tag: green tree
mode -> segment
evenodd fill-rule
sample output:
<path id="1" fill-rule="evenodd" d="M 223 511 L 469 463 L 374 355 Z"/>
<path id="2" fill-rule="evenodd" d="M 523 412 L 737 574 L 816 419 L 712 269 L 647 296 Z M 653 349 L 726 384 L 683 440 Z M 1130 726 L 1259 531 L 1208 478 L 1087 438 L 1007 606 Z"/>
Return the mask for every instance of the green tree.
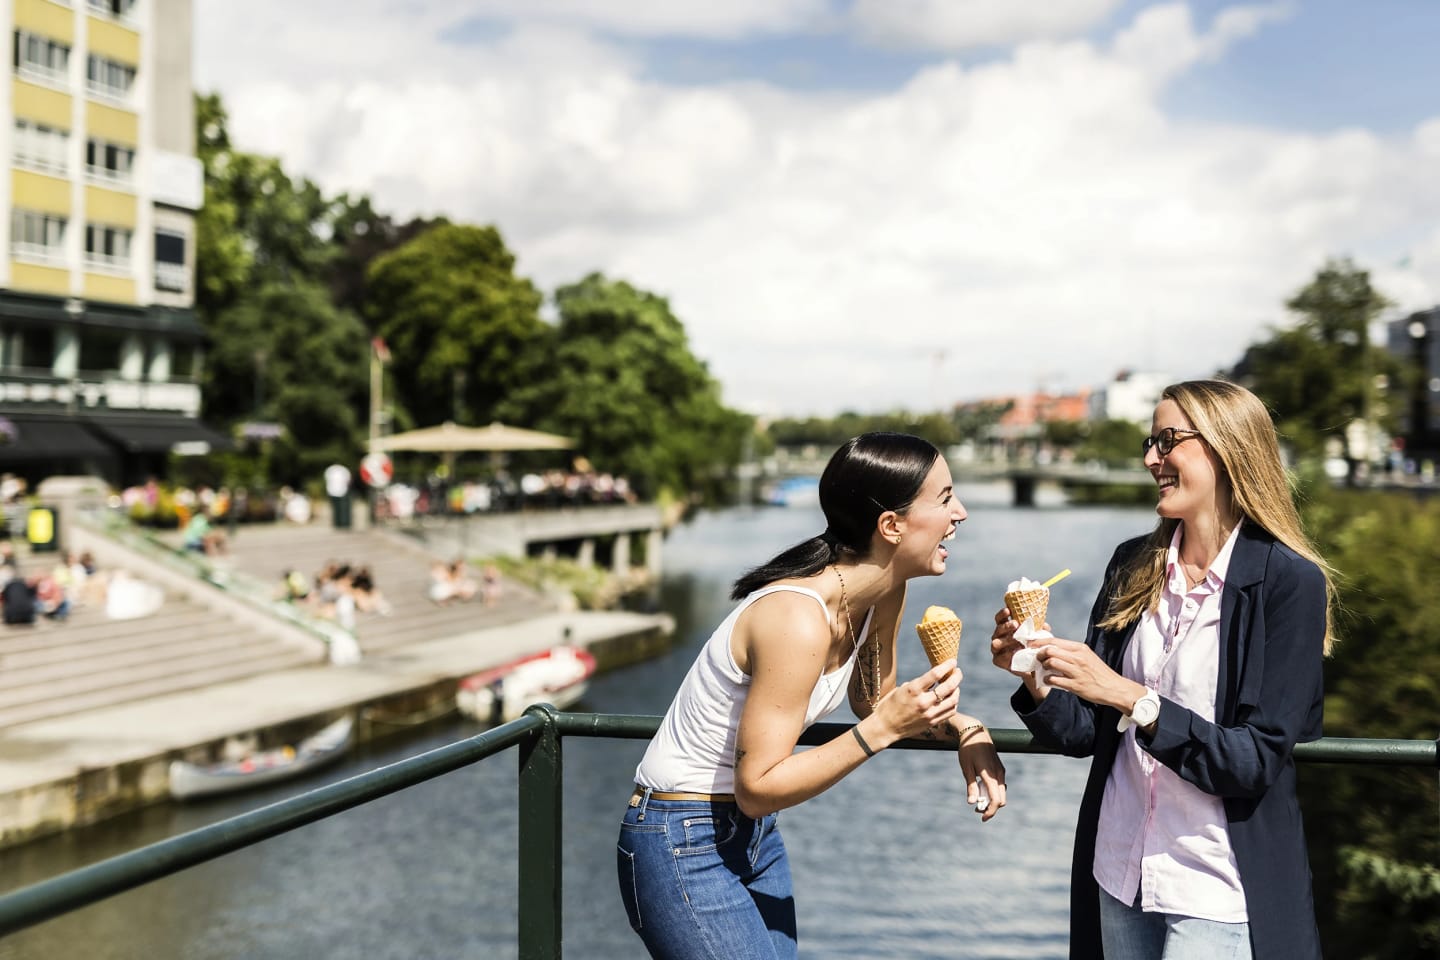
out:
<path id="1" fill-rule="evenodd" d="M 196 97 L 197 153 L 205 172 L 205 204 L 197 217 L 197 314 L 211 337 L 202 385 L 206 418 L 223 424 L 251 418 L 278 421 L 286 430 L 284 438 L 269 445 L 256 463 L 245 469 L 243 451 L 234 467 L 253 479 L 300 483 L 330 462 L 353 459 L 359 449 L 361 412 L 366 408 L 368 334 L 355 312 L 335 307 L 328 289 L 353 237 L 368 232 L 367 220 L 379 220 L 367 198 L 327 200 L 312 181 L 288 177 L 277 159 L 237 151 L 230 141 L 225 110 L 217 95 Z"/>
<path id="2" fill-rule="evenodd" d="M 328 215 L 331 227 L 330 243 L 333 248 L 333 254 L 326 267 L 326 279 L 334 304 L 363 316 L 368 293 L 367 277 L 370 266 L 375 259 L 405 244 L 442 220 L 416 218 L 402 224 L 375 210 L 369 196 L 352 197 L 348 194 L 342 194 L 332 201 Z"/>
<path id="3" fill-rule="evenodd" d="M 593 274 L 556 292 L 559 326 L 527 360 L 524 381 L 501 406 L 502 416 L 577 438 L 578 448 L 597 469 L 627 475 L 641 496 L 718 497 L 740 457 L 752 420 L 722 405 L 719 386 L 703 363 L 691 352 L 683 326 L 663 297 Z"/>
<path id="4" fill-rule="evenodd" d="M 415 423 L 429 426 L 449 419 L 479 424 L 495 417 L 497 404 L 524 383 L 519 372 L 529 352 L 542 347 L 547 332 L 538 315 L 542 297 L 530 281 L 514 274 L 515 259 L 496 229 L 440 222 L 392 251 L 373 260 L 368 271 L 366 312 L 373 329 L 386 339 L 393 358 L 391 367 L 398 403 Z"/>
<path id="5" fill-rule="evenodd" d="M 231 421 L 249 418 L 279 422 L 286 434 L 267 452 L 272 479 L 296 484 L 313 477 L 329 463 L 352 460 L 361 445 L 361 420 L 357 411 L 364 409 L 367 385 L 368 340 L 362 323 L 353 313 L 335 308 L 325 288 L 312 279 L 287 283 L 267 283 L 218 313 L 211 321 L 212 346 L 207 372 L 214 399 L 208 409 L 218 418 Z"/>
<path id="6" fill-rule="evenodd" d="M 1351 478 L 1365 452 L 1349 449 L 1345 432 L 1355 420 L 1394 430 L 1396 411 L 1386 408 L 1376 383 L 1400 383 L 1401 369 L 1384 349 L 1369 343 L 1369 326 L 1389 303 L 1371 284 L 1369 274 L 1348 260 L 1331 260 L 1285 305 L 1299 316 L 1295 327 L 1272 331 L 1270 339 L 1250 346 L 1233 375 L 1270 405 L 1280 431 L 1304 457 L 1324 454 L 1327 440 L 1339 440 L 1350 464 Z"/>
<path id="7" fill-rule="evenodd" d="M 1440 622 L 1440 592 L 1434 589 L 1435 570 L 1440 569 L 1440 502 L 1371 491 L 1331 491 L 1318 484 L 1305 508 L 1306 525 L 1322 553 L 1339 572 L 1340 642 L 1326 665 L 1325 732 L 1327 736 L 1432 740 L 1440 730 L 1440 650 L 1434 642 L 1434 625 Z M 1317 907 L 1328 955 L 1359 958 L 1435 956 L 1440 949 L 1440 833 L 1435 814 L 1440 798 L 1434 770 L 1305 765 L 1300 768 L 1301 797 L 1311 849 Z"/>
<path id="8" fill-rule="evenodd" d="M 331 205 L 310 179 L 293 180 L 284 171 L 278 159 L 234 150 L 230 142 L 225 111 L 218 95 L 196 97 L 197 150 L 205 175 L 205 204 L 197 217 L 197 310 L 203 317 L 230 306 L 259 284 L 320 277 L 331 254 Z"/>

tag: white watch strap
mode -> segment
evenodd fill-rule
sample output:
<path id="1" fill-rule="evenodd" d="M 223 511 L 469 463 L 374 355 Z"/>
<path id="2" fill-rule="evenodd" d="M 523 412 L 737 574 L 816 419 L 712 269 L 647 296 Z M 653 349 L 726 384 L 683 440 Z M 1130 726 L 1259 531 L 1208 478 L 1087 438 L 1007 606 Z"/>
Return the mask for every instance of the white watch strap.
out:
<path id="1" fill-rule="evenodd" d="M 1131 727 L 1137 725 L 1131 715 L 1127 714 L 1122 714 L 1117 724 L 1117 731 L 1123 733 Z M 1154 694 L 1154 691 L 1147 687 L 1142 697 L 1137 699 L 1136 703 Z M 1135 708 L 1132 703 L 1132 710 Z"/>

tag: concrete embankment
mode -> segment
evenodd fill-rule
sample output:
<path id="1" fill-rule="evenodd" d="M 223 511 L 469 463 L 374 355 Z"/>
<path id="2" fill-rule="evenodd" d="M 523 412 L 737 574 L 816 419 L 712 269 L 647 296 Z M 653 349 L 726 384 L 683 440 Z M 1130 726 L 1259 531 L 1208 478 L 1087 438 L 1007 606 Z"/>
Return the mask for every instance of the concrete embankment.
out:
<path id="1" fill-rule="evenodd" d="M 370 739 L 443 715 L 453 709 L 457 681 L 465 676 L 553 646 L 565 639 L 593 650 L 602 670 L 655 655 L 669 644 L 674 629 L 671 617 L 617 612 L 550 612 L 526 619 L 396 647 L 349 666 L 313 665 L 281 670 L 193 690 L 0 728 L 0 848 L 104 818 L 168 798 L 168 767 L 171 760 L 207 761 L 292 742 L 332 719 L 348 712 L 357 719 L 360 739 Z"/>

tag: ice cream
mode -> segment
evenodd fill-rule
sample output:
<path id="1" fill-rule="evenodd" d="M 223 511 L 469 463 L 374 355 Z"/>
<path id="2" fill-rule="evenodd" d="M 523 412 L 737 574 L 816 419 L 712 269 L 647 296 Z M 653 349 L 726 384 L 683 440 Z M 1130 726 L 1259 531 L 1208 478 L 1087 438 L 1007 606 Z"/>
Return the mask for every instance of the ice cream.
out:
<path id="1" fill-rule="evenodd" d="M 956 658 L 962 631 L 962 621 L 951 609 L 941 606 L 930 606 L 925 611 L 921 621 L 915 627 L 932 666 L 947 660 Z"/>
<path id="2" fill-rule="evenodd" d="M 1004 597 L 1005 603 L 1011 612 L 1011 618 L 1022 625 L 1027 619 L 1031 620 L 1035 629 L 1042 629 L 1045 623 L 1049 597 L 1049 589 L 1037 581 L 1024 577 L 1010 583 Z"/>
<path id="3" fill-rule="evenodd" d="M 1039 582 L 1024 577 L 1010 583 L 1005 594 L 1005 604 L 1010 610 L 1012 619 L 1019 624 L 1013 637 L 1023 645 L 1012 657 L 1011 670 L 1021 673 L 1034 673 L 1039 689 L 1047 689 L 1046 678 L 1048 673 L 1036 656 L 1037 648 L 1053 636 L 1044 626 L 1048 607 L 1049 589 Z"/>

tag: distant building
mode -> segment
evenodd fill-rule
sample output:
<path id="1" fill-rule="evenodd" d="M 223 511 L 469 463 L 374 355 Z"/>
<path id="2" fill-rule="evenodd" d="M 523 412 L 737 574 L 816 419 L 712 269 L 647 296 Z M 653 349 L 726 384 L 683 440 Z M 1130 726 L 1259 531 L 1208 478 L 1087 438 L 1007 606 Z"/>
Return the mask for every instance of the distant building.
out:
<path id="1" fill-rule="evenodd" d="M 1148 425 L 1164 388 L 1175 381 L 1170 375 L 1162 373 L 1122 370 L 1109 382 L 1094 392 L 1091 397 L 1090 418 L 1096 420 L 1123 420 Z"/>
<path id="2" fill-rule="evenodd" d="M 226 441 L 198 422 L 204 334 L 194 315 L 195 215 L 203 200 L 203 169 L 195 156 L 191 0 L 12 0 L 0 14 L 13 41 L 12 69 L 0 78 L 0 202 L 6 214 L 0 221 L 0 461 L 10 470 L 36 475 L 85 472 L 128 483 L 160 471 L 170 452 L 199 452 Z"/>
<path id="3" fill-rule="evenodd" d="M 1415 372 L 1408 396 L 1396 400 L 1401 433 L 1405 441 L 1406 457 L 1434 457 L 1440 453 L 1440 306 L 1387 323 L 1387 347 L 1390 353 Z"/>

